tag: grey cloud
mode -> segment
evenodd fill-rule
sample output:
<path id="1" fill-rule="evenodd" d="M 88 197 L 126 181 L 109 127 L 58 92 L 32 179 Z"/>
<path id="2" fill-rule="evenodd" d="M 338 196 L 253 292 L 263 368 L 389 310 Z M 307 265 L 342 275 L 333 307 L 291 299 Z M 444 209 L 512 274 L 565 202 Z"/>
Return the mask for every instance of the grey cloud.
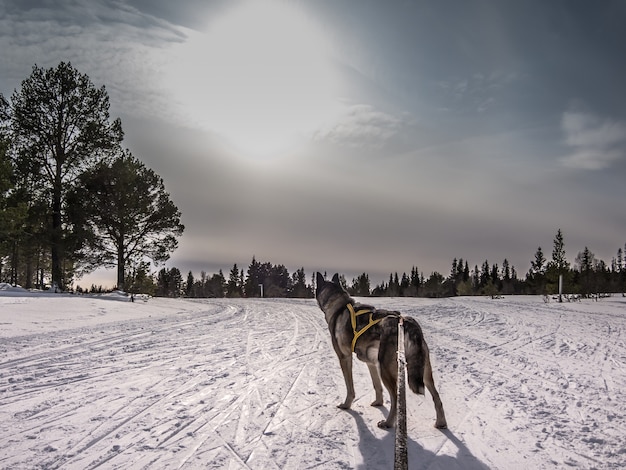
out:
<path id="1" fill-rule="evenodd" d="M 524 74 L 513 70 L 495 70 L 488 73 L 478 72 L 464 78 L 454 77 L 437 81 L 437 87 L 442 93 L 441 101 L 449 105 L 440 108 L 451 109 L 482 113 L 496 105 L 499 97 L 506 93 L 524 79 Z"/>
<path id="2" fill-rule="evenodd" d="M 38 1 L 12 7 L 0 12 L 0 48 L 3 52 L 0 58 L 0 67 L 3 71 L 0 90 L 7 95 L 29 75 L 33 65 L 44 67 L 54 67 L 61 61 L 69 61 L 82 72 L 87 73 L 95 85 L 105 84 L 109 93 L 114 114 L 124 113 L 149 116 L 165 113 L 167 97 L 161 93 L 158 83 L 159 72 L 163 65 L 163 48 L 183 40 L 185 36 L 184 30 L 175 28 L 163 20 L 155 19 L 121 3 L 115 3 L 113 8 L 104 2 L 89 1 L 85 2 L 55 2 L 53 6 Z"/>
<path id="3" fill-rule="evenodd" d="M 373 106 L 365 104 L 352 105 L 348 110 L 339 120 L 328 127 L 317 131 L 313 140 L 335 144 L 351 148 L 374 148 L 379 149 L 410 124 L 411 120 L 407 115 L 397 116 L 377 110 Z"/>
<path id="4" fill-rule="evenodd" d="M 593 114 L 575 111 L 567 111 L 562 114 L 561 125 L 565 144 L 571 149 L 570 153 L 559 160 L 565 166 L 573 168 L 591 170 L 601 170 L 609 167 L 626 156 L 626 121 L 616 121 L 609 118 L 601 118 Z"/>

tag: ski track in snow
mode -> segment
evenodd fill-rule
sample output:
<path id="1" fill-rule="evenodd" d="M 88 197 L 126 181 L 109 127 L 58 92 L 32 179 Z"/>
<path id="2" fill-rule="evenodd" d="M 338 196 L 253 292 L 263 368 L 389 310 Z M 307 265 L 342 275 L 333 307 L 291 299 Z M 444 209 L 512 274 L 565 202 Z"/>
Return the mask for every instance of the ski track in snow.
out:
<path id="1" fill-rule="evenodd" d="M 335 407 L 344 399 L 345 386 L 324 319 L 313 300 L 263 299 L 219 299 L 188 301 L 157 299 L 137 305 L 73 298 L 71 308 L 88 310 L 76 323 L 68 313 L 60 314 L 62 299 L 48 299 L 51 320 L 40 314 L 30 323 L 22 318 L 21 328 L 9 328 L 16 317 L 32 315 L 32 297 L 0 297 L 0 329 L 6 325 L 9 333 L 0 335 L 0 469 L 180 469 L 203 468 L 254 469 L 378 469 L 393 468 L 394 431 L 380 430 L 375 424 L 388 413 L 389 399 L 381 409 L 368 406 L 375 396 L 366 366 L 355 360 L 356 401 L 348 412 Z M 436 382 L 444 404 L 450 429 L 441 431 L 433 427 L 435 415 L 431 397 L 407 394 L 408 456 L 411 469 L 546 469 L 565 468 L 606 469 L 626 467 L 626 300 L 620 297 L 591 302 L 545 304 L 540 297 L 511 297 L 498 300 L 460 297 L 450 299 L 370 298 L 367 303 L 400 311 L 419 320 L 429 344 Z M 129 318 L 110 317 L 123 306 Z"/>

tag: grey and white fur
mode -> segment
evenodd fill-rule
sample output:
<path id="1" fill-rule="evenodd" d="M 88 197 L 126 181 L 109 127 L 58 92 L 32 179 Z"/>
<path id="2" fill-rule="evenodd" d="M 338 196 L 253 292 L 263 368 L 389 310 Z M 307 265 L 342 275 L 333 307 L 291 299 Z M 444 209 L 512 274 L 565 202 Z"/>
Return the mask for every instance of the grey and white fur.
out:
<path id="1" fill-rule="evenodd" d="M 384 310 L 356 303 L 341 286 L 337 274 L 333 275 L 332 282 L 326 281 L 318 271 L 316 279 L 316 298 L 320 309 L 324 312 L 330 333 L 333 347 L 339 359 L 347 390 L 346 399 L 337 407 L 349 410 L 355 397 L 352 368 L 352 343 L 355 333 L 352 325 L 348 303 L 356 309 L 369 309 L 374 320 L 381 320 L 367 329 L 356 341 L 354 352 L 359 359 L 367 364 L 375 392 L 375 399 L 370 405 L 375 406 L 383 406 L 383 384 L 390 394 L 391 406 L 387 419 L 379 422 L 378 426 L 382 428 L 391 428 L 395 426 L 397 407 L 397 352 L 398 324 L 401 316 L 399 312 Z M 429 355 L 429 350 L 418 322 L 412 317 L 404 316 L 405 340 L 405 353 L 409 387 L 415 394 L 424 394 L 424 386 L 428 389 L 434 401 L 436 413 L 435 428 L 446 428 L 447 424 L 441 400 L 434 383 Z M 357 332 L 369 322 L 369 314 L 357 317 Z"/>

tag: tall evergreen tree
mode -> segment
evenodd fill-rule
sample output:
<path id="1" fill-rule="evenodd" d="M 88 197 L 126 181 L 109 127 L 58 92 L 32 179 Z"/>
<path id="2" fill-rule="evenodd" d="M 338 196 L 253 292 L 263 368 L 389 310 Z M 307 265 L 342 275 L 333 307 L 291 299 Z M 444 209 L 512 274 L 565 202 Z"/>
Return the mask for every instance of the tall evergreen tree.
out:
<path id="1" fill-rule="evenodd" d="M 47 209 L 50 223 L 48 231 L 52 266 L 52 282 L 63 289 L 68 282 L 66 266 L 72 261 L 72 255 L 81 239 L 71 233 L 72 224 L 66 217 L 66 196 L 73 186 L 75 180 L 84 169 L 118 147 L 123 137 L 120 119 L 111 121 L 109 115 L 109 98 L 104 87 L 96 88 L 87 75 L 79 73 L 70 63 L 61 62 L 56 68 L 45 69 L 34 66 L 29 78 L 23 81 L 20 89 L 13 93 L 10 106 L 11 121 L 12 153 L 17 168 L 21 173 L 34 175 L 39 183 L 34 189 L 41 194 L 41 200 L 49 201 Z"/>
<path id="2" fill-rule="evenodd" d="M 124 289 L 126 266 L 137 264 L 147 257 L 157 265 L 165 263 L 178 244 L 176 237 L 181 236 L 185 228 L 180 222 L 181 213 L 170 199 L 161 177 L 146 167 L 127 150 L 110 161 L 104 159 L 79 177 L 80 184 L 69 196 L 72 218 L 81 227 L 86 243 L 83 256 L 86 272 L 101 266 L 117 266 L 117 284 L 119 289 Z"/>
<path id="3" fill-rule="evenodd" d="M 312 292 L 310 288 L 306 285 L 306 276 L 303 266 L 299 269 L 292 275 L 292 288 L 290 294 L 291 297 L 302 298 L 307 298 L 312 296 Z"/>
<path id="4" fill-rule="evenodd" d="M 564 237 L 561 229 L 558 229 L 553 242 L 553 247 L 551 264 L 553 269 L 555 269 L 558 274 L 562 274 L 566 272 L 569 268 L 569 264 L 566 258 L 565 251 Z"/>
<path id="5" fill-rule="evenodd" d="M 502 270 L 503 280 L 505 281 L 509 281 L 511 280 L 511 276 L 510 265 L 508 259 L 505 258 L 503 262 Z"/>
<path id="6" fill-rule="evenodd" d="M 470 273 L 469 266 L 467 261 L 465 261 L 465 263 L 463 273 L 463 282 L 468 282 L 470 278 Z"/>
<path id="7" fill-rule="evenodd" d="M 426 280 L 423 286 L 424 295 L 427 297 L 431 297 L 438 298 L 444 296 L 444 284 L 445 278 L 441 274 L 437 272 L 433 272 L 427 281 Z"/>
<path id="8" fill-rule="evenodd" d="M 140 263 L 137 267 L 132 270 L 130 270 L 126 276 L 127 284 L 127 291 L 131 293 L 141 293 L 155 296 L 156 288 L 153 277 L 150 272 L 150 263 L 145 261 Z"/>
<path id="9" fill-rule="evenodd" d="M 491 278 L 491 273 L 490 266 L 488 260 L 485 260 L 482 266 L 482 268 L 480 272 L 480 287 L 482 288 L 486 286 L 489 282 Z"/>
<path id="10" fill-rule="evenodd" d="M 266 297 L 286 297 L 292 286 L 290 277 L 287 268 L 283 265 L 278 265 L 272 266 L 271 263 L 266 263 L 266 275 L 264 281 L 264 289 Z"/>
<path id="11" fill-rule="evenodd" d="M 47 236 L 45 201 L 41 197 L 37 198 L 38 179 L 31 175 L 23 175 L 19 180 L 15 160 L 10 156 L 9 109 L 8 103 L 0 93 L 0 280 L 14 284 L 18 283 L 27 288 L 37 287 L 43 289 L 43 280 L 39 273 L 47 263 L 42 249 L 43 241 Z M 5 260 L 9 260 L 6 267 Z"/>
<path id="12" fill-rule="evenodd" d="M 478 293 L 480 288 L 480 282 L 481 284 L 480 277 L 480 271 L 477 265 L 476 264 L 472 272 L 472 281 L 473 289 L 474 293 Z"/>
<path id="13" fill-rule="evenodd" d="M 545 268 L 546 260 L 541 247 L 538 247 L 537 251 L 536 251 L 534 260 L 531 263 L 531 270 L 533 274 L 545 274 Z"/>
<path id="14" fill-rule="evenodd" d="M 200 279 L 197 284 L 198 284 L 197 293 L 198 297 L 204 298 L 208 297 L 209 285 L 209 279 L 207 274 L 206 271 L 202 270 L 200 274 Z"/>
<path id="15" fill-rule="evenodd" d="M 579 252 L 576 259 L 576 263 L 581 273 L 587 273 L 591 272 L 594 268 L 595 264 L 595 256 L 586 245 L 583 252 Z"/>
<path id="16" fill-rule="evenodd" d="M 566 258 L 565 250 L 564 237 L 561 229 L 558 230 L 553 242 L 552 260 L 548 262 L 546 272 L 546 277 L 551 289 L 556 292 L 560 277 L 563 277 L 563 287 L 565 291 L 569 290 L 569 279 L 570 265 Z"/>
<path id="17" fill-rule="evenodd" d="M 531 262 L 531 266 L 527 276 L 528 285 L 530 293 L 539 294 L 546 294 L 546 281 L 545 277 L 546 269 L 546 260 L 542 248 L 538 247 L 535 253 L 534 258 Z"/>
<path id="18" fill-rule="evenodd" d="M 500 275 L 499 268 L 496 262 L 494 264 L 491 269 L 491 274 L 490 279 L 493 284 L 497 286 L 499 283 L 500 279 Z"/>
<path id="19" fill-rule="evenodd" d="M 243 277 L 243 269 L 240 278 L 240 273 L 237 264 L 235 263 L 229 274 L 229 277 L 226 288 L 228 297 L 241 297 L 242 294 L 241 289 L 242 282 L 241 277 Z"/>
<path id="20" fill-rule="evenodd" d="M 189 298 L 196 297 L 194 290 L 195 284 L 195 280 L 192 272 L 190 269 L 187 276 L 187 280 L 185 284 L 185 296 Z"/>
<path id="21" fill-rule="evenodd" d="M 266 276 L 264 274 L 262 265 L 256 259 L 254 255 L 248 269 L 244 286 L 244 292 L 246 297 L 261 297 L 261 289 Z"/>
<path id="22" fill-rule="evenodd" d="M 591 252 L 587 246 L 585 246 L 584 250 L 578 253 L 575 262 L 580 274 L 579 277 L 579 282 L 582 294 L 590 294 L 596 290 L 596 273 L 593 272 L 596 264 L 595 255 Z"/>
<path id="23" fill-rule="evenodd" d="M 226 280 L 221 269 L 220 269 L 218 273 L 213 275 L 208 281 L 207 286 L 207 296 L 213 298 L 224 298 L 227 288 Z"/>
<path id="24" fill-rule="evenodd" d="M 458 268 L 459 262 L 458 264 L 457 258 L 454 258 L 452 262 L 451 270 L 450 275 L 450 279 L 455 281 L 457 280 Z"/>
<path id="25" fill-rule="evenodd" d="M 350 292 L 351 294 L 357 296 L 370 296 L 370 283 L 369 276 L 365 273 L 363 273 L 353 280 L 352 285 Z"/>

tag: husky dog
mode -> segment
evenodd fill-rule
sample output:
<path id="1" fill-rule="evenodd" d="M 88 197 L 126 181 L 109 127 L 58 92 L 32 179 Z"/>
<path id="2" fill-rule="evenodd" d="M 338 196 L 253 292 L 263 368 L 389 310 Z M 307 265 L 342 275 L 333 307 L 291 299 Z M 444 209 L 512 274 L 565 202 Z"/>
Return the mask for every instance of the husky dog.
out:
<path id="1" fill-rule="evenodd" d="M 367 364 L 372 380 L 376 396 L 372 406 L 383 406 L 382 383 L 387 388 L 391 399 L 391 407 L 387 419 L 377 423 L 380 428 L 394 428 L 397 409 L 397 378 L 398 374 L 397 355 L 398 324 L 401 317 L 399 312 L 377 309 L 370 306 L 357 304 L 341 286 L 337 273 L 329 283 L 318 271 L 317 276 L 316 298 L 318 305 L 325 315 L 334 349 L 339 359 L 347 390 L 345 401 L 337 406 L 342 409 L 349 409 L 355 397 L 352 370 L 352 352 L 356 353 L 358 359 Z M 405 330 L 405 353 L 409 387 L 415 393 L 424 395 L 424 385 L 428 388 L 435 405 L 436 415 L 435 428 L 446 428 L 447 424 L 441 400 L 434 384 L 428 349 L 421 328 L 415 319 L 408 317 L 402 317 Z"/>

